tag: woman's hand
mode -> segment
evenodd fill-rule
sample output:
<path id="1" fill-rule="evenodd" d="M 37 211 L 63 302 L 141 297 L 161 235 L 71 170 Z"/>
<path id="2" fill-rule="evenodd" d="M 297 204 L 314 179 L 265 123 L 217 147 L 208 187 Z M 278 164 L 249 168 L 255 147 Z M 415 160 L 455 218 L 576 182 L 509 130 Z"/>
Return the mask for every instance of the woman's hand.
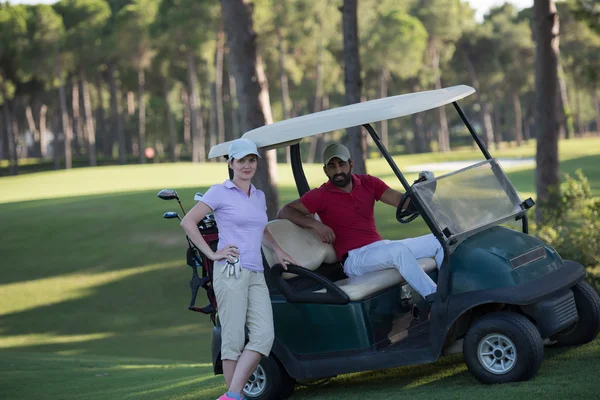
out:
<path id="1" fill-rule="evenodd" d="M 298 265 L 299 267 L 299 263 L 297 262 L 290 256 L 279 247 L 275 250 L 275 253 L 278 263 L 281 264 L 282 268 L 287 271 L 287 264 L 291 264 Z"/>
<path id="2" fill-rule="evenodd" d="M 226 259 L 232 259 L 239 258 L 239 251 L 236 245 L 229 245 L 216 252 L 214 252 L 210 255 L 208 255 L 211 260 L 216 261 Z"/>

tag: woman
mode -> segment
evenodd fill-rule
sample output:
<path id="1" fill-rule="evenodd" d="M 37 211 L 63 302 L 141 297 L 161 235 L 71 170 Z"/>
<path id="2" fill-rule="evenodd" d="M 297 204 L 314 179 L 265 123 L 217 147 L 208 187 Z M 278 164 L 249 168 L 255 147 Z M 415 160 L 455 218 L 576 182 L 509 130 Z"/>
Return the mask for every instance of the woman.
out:
<path id="1" fill-rule="evenodd" d="M 267 219 L 265 195 L 250 183 L 255 174 L 259 155 L 255 143 L 247 139 L 239 139 L 232 142 L 229 148 L 229 167 L 233 172 L 233 178 L 210 188 L 199 203 L 186 215 L 181 224 L 187 235 L 203 254 L 215 261 L 213 280 L 222 332 L 221 356 L 225 380 L 228 391 L 217 400 L 242 399 L 242 389 L 263 356 L 269 355 L 274 338 L 273 319 L 269 293 L 264 279 L 261 250 L 261 242 L 275 252 L 278 262 L 285 268 L 287 263 L 298 264 L 280 248 L 266 229 Z M 219 230 L 219 239 L 217 251 L 213 252 L 204 240 L 197 227 L 198 222 L 213 211 Z M 249 342 L 244 348 L 246 324 L 249 330 Z"/>

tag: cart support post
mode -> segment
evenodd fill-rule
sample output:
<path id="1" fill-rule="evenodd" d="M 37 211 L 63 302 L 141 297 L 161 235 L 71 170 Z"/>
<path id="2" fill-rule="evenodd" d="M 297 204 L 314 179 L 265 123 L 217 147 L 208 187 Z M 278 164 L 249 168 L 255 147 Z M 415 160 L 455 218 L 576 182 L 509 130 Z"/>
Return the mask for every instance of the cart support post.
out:
<path id="1" fill-rule="evenodd" d="M 456 101 L 452 103 L 457 111 L 459 115 L 467 127 L 470 133 L 475 141 L 487 160 L 491 159 L 492 157 L 484 143 L 481 140 L 473 128 L 460 107 Z"/>

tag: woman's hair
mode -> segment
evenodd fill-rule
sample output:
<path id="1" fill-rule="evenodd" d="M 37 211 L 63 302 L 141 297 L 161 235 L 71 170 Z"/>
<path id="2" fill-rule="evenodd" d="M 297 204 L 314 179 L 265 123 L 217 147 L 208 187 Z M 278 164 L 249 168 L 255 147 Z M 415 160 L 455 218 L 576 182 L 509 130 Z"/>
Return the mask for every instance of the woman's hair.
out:
<path id="1" fill-rule="evenodd" d="M 229 179 L 233 179 L 234 175 L 233 169 L 230 167 L 230 163 L 233 163 L 234 159 L 235 158 L 229 158 L 227 159 L 227 163 Z"/>

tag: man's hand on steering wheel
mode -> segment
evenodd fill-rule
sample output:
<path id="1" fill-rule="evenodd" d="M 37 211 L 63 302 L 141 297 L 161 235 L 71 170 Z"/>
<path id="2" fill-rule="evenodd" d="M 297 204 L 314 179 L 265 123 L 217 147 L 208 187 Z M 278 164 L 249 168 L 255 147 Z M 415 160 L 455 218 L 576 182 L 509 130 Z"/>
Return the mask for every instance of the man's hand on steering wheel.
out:
<path id="1" fill-rule="evenodd" d="M 420 215 L 415 205 L 412 200 L 412 185 L 411 190 L 406 192 L 403 196 L 397 208 L 396 217 L 399 222 L 404 224 L 408 223 L 412 221 Z M 435 178 L 433 172 L 429 171 L 421 171 L 419 174 L 418 179 L 414 181 L 413 185 L 427 180 L 432 180 Z M 432 195 L 435 191 L 435 184 L 432 190 Z M 405 208 L 402 207 L 409 201 Z"/>

